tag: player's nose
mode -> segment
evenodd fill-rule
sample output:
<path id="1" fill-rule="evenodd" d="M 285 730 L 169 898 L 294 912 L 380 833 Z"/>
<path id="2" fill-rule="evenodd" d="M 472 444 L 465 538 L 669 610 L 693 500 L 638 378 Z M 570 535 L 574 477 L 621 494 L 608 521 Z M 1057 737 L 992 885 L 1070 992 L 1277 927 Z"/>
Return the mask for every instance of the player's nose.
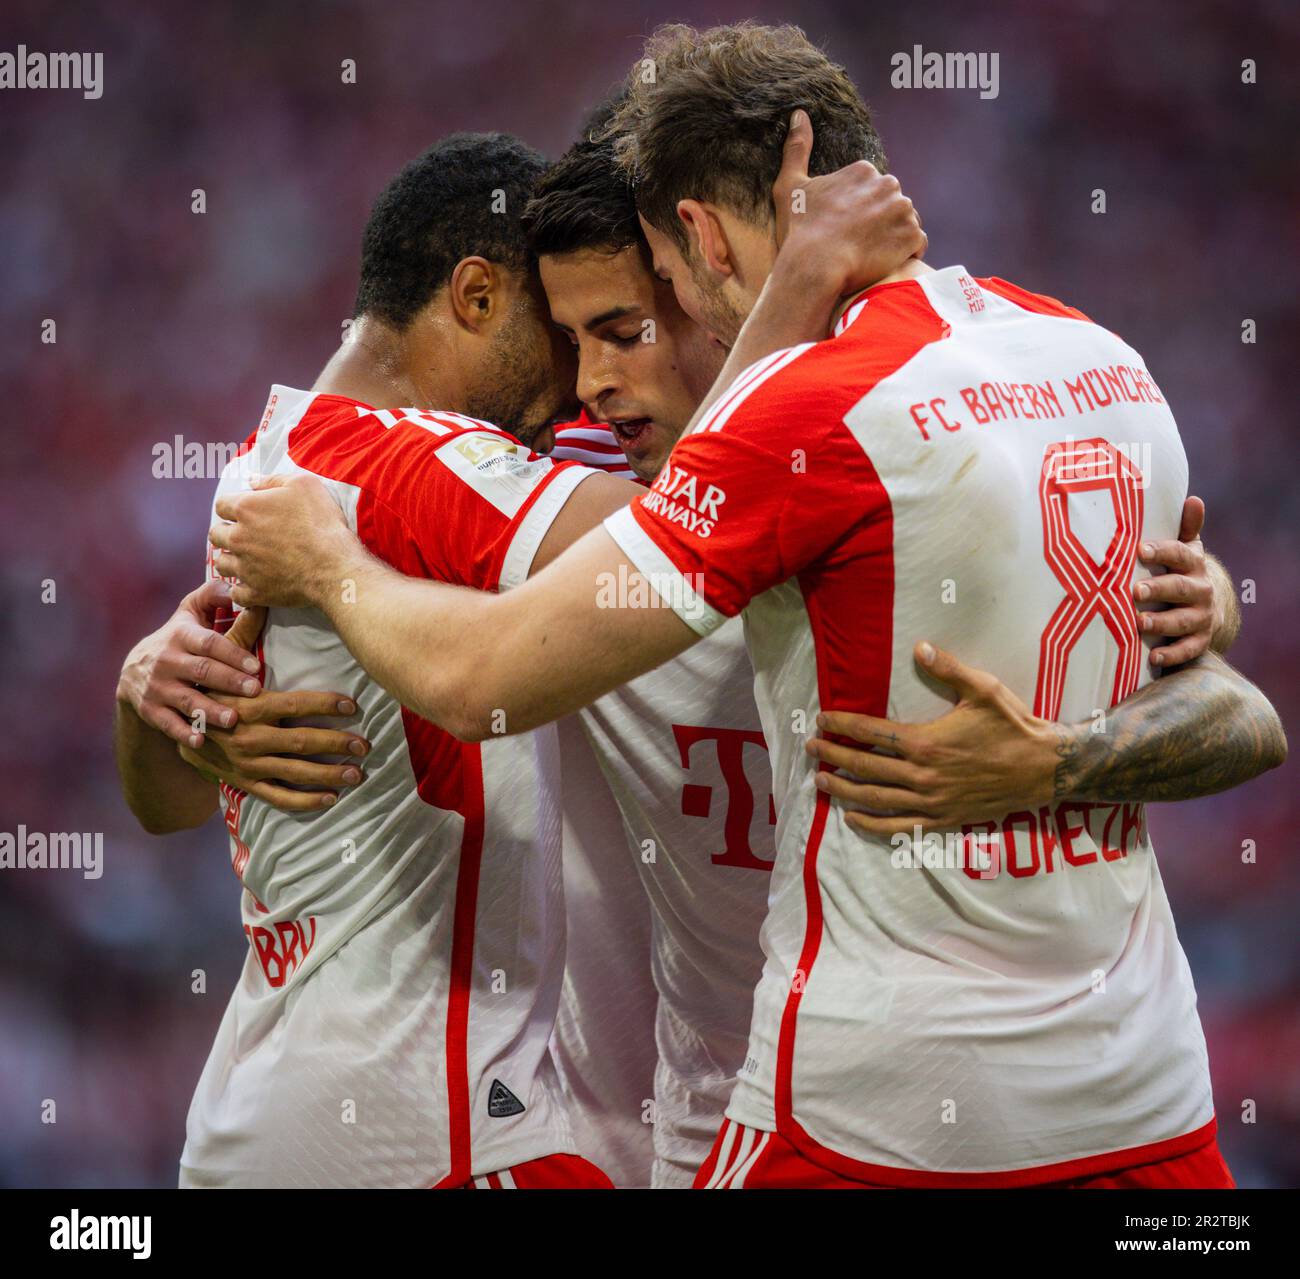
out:
<path id="1" fill-rule="evenodd" d="M 618 389 L 618 380 L 609 366 L 600 361 L 580 359 L 577 380 L 577 393 L 580 400 L 594 410 L 603 398 L 607 398 Z"/>

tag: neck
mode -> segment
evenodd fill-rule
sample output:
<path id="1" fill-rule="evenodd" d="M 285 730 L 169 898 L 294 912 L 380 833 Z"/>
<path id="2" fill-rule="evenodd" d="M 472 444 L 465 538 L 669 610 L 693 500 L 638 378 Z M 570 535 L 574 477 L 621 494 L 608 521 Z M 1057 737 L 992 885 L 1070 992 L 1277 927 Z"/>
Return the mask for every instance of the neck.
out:
<path id="1" fill-rule="evenodd" d="M 919 259 L 912 258 L 896 271 L 878 281 L 869 287 L 873 288 L 886 284 L 917 278 L 928 273 L 932 273 L 933 269 Z M 837 305 L 832 317 L 831 329 L 837 324 L 854 299 L 861 295 L 862 289 L 852 295 L 842 298 Z"/>
<path id="2" fill-rule="evenodd" d="M 409 329 L 401 331 L 365 315 L 353 321 L 345 338 L 311 387 L 315 393 L 342 395 L 377 408 L 408 407 L 459 411 L 461 394 L 454 378 L 450 374 L 451 360 L 437 342 L 432 351 L 445 357 L 426 363 L 416 359 L 416 330 L 422 321 L 418 318 Z"/>

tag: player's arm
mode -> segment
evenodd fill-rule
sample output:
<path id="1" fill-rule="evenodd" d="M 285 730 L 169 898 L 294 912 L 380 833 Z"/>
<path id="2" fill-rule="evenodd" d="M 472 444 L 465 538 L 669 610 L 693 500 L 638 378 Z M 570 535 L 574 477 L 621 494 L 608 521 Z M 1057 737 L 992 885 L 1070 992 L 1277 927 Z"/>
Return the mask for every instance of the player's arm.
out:
<path id="1" fill-rule="evenodd" d="M 967 667 L 950 654 L 922 642 L 916 648 L 917 665 L 955 690 L 958 700 L 952 711 L 929 723 L 915 725 L 831 711 L 818 717 L 821 732 L 868 745 L 869 750 L 820 738 L 808 742 L 809 754 L 849 776 L 819 771 L 816 785 L 837 799 L 867 809 L 847 814 L 849 824 L 866 833 L 890 835 L 914 829 L 940 830 L 1000 817 L 1011 809 L 1050 803 L 1063 798 L 1100 802 L 1153 802 L 1189 799 L 1229 789 L 1283 763 L 1288 749 L 1279 717 L 1261 692 L 1213 652 L 1171 671 L 1105 712 L 1105 720 L 1063 725 L 1039 718 L 994 675 Z"/>
<path id="2" fill-rule="evenodd" d="M 184 598 L 176 612 L 163 627 L 142 639 L 125 658 L 117 690 L 114 748 L 122 792 L 132 812 L 148 833 L 160 834 L 201 825 L 217 807 L 217 790 L 178 757 L 177 742 L 196 748 L 203 744 L 207 720 L 214 724 L 235 723 L 237 712 L 214 701 L 202 688 L 250 695 L 259 691 L 257 660 L 211 628 L 217 608 L 230 602 L 225 584 L 211 581 Z"/>
<path id="3" fill-rule="evenodd" d="M 215 526 L 211 535 L 222 571 L 241 579 L 232 593 L 237 602 L 319 607 L 362 667 L 401 703 L 465 741 L 519 733 L 569 713 L 629 679 L 673 657 L 700 637 L 668 607 L 641 606 L 656 596 L 605 530 L 595 527 L 540 572 L 515 589 L 499 594 L 406 577 L 371 555 L 350 532 L 324 488 L 308 476 L 219 500 L 216 513 L 233 524 Z M 599 480 L 634 487 L 599 474 L 581 483 L 573 496 Z"/>

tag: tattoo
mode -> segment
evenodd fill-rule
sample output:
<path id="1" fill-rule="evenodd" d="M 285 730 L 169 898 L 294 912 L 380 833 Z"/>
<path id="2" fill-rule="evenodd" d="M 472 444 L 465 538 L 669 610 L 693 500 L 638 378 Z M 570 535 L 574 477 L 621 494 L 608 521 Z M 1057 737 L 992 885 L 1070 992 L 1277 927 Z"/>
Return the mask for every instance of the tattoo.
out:
<path id="1" fill-rule="evenodd" d="M 1092 724 L 1058 726 L 1054 796 L 1101 802 L 1160 802 L 1195 798 L 1231 788 L 1283 763 L 1288 748 L 1279 716 L 1260 690 L 1213 653 L 1163 675 L 1107 712 L 1107 730 L 1095 734 Z"/>
<path id="2" fill-rule="evenodd" d="M 1081 749 L 1081 745 L 1077 738 L 1080 729 L 1072 725 L 1056 725 L 1057 738 L 1056 751 L 1058 762 L 1054 771 L 1054 799 L 1060 799 L 1075 794 L 1072 781 L 1073 770 L 1077 768 L 1077 759 Z"/>

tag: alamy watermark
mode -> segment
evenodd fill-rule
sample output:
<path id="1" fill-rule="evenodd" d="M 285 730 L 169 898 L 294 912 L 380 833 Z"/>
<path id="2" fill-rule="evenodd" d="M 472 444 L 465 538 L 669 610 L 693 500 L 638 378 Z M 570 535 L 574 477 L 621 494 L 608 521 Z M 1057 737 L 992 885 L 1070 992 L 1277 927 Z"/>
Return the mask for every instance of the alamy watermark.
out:
<path id="1" fill-rule="evenodd" d="M 51 52 L 29 51 L 25 44 L 19 44 L 16 52 L 0 51 L 0 89 L 80 89 L 85 99 L 99 99 L 103 92 L 103 52 Z"/>
<path id="2" fill-rule="evenodd" d="M 23 824 L 14 832 L 0 831 L 0 870 L 19 869 L 80 869 L 86 879 L 99 879 L 103 872 L 103 832 L 57 832 L 49 833 L 30 831 Z"/>
<path id="3" fill-rule="evenodd" d="M 904 89 L 933 88 L 959 89 L 978 88 L 982 99 L 996 99 L 999 93 L 999 54 L 995 52 L 948 52 L 926 51 L 917 43 L 910 52 L 900 51 L 891 56 L 891 86 Z"/>
<path id="4" fill-rule="evenodd" d="M 187 440 L 177 433 L 170 441 L 160 441 L 152 446 L 151 476 L 156 479 L 220 479 L 231 468 L 231 476 L 247 483 L 254 477 L 268 471 L 256 443 L 247 449 L 244 443 Z"/>
<path id="5" fill-rule="evenodd" d="M 710 610 L 704 599 L 703 573 L 683 574 L 678 572 L 644 573 L 620 564 L 617 573 L 606 571 L 596 575 L 596 607 L 601 608 L 671 608 L 687 621 L 702 620 L 708 617 Z"/>

